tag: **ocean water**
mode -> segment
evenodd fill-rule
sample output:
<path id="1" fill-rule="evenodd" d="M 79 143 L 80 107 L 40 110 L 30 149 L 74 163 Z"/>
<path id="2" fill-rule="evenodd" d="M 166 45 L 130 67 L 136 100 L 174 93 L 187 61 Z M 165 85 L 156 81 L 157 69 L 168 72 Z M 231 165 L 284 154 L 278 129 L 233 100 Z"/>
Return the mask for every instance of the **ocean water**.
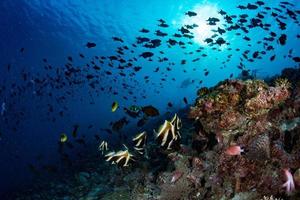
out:
<path id="1" fill-rule="evenodd" d="M 292 5 L 282 4 L 280 0 L 265 1 L 265 5 L 259 5 L 254 1 L 189 0 L 185 1 L 166 0 L 162 1 L 129 0 L 125 1 L 115 0 L 0 0 L 0 103 L 1 107 L 0 126 L 0 191 L 6 198 L 37 184 L 35 170 L 39 171 L 38 180 L 45 182 L 85 171 L 83 163 L 93 160 L 100 165 L 105 162 L 97 147 L 103 139 L 113 148 L 121 148 L 123 143 L 130 143 L 131 137 L 145 129 L 151 134 L 166 117 L 176 113 L 187 113 L 190 106 L 194 105 L 197 95 L 197 90 L 202 87 L 211 87 L 226 79 L 243 78 L 242 72 L 252 74 L 257 78 L 265 79 L 280 74 L 283 69 L 289 67 L 295 68 L 299 67 L 299 45 L 299 18 L 300 3 L 296 0 L 286 1 Z M 125 114 L 124 109 L 133 105 L 142 106 L 152 105 L 159 110 L 160 115 L 156 117 L 148 117 L 144 126 L 136 126 L 142 115 L 135 119 Z M 137 43 L 137 37 L 144 37 L 161 40 L 161 45 L 155 48 L 146 48 L 144 43 Z M 119 130 L 109 133 L 104 129 L 111 129 L 111 123 L 124 118 L 130 121 Z M 179 29 L 188 24 L 198 26 L 187 30 L 194 38 L 183 37 Z M 268 24 L 255 27 L 246 26 L 259 14 L 264 15 L 259 24 Z M 60 139 L 62 133 L 66 133 L 71 147 L 64 147 Z M 248 3 L 258 5 L 253 9 L 240 9 L 237 5 L 243 5 L 247 7 Z M 236 15 L 231 25 L 223 18 L 227 15 Z M 62 157 L 63 153 L 68 154 L 68 160 L 72 165 L 65 165 Z M 215 25 L 209 25 L 207 20 L 211 17 L 219 19 Z M 246 29 L 228 30 L 230 26 L 237 24 Z M 141 56 L 143 52 L 155 53 L 150 59 Z M 76 138 L 71 135 L 76 124 L 79 128 Z M 113 102 L 117 102 L 119 106 L 115 112 L 111 111 Z M 216 44 L 216 38 L 224 38 L 225 44 Z M 286 35 L 285 43 L 281 44 L 279 39 L 282 34 Z M 158 30 L 168 35 L 162 37 L 154 33 Z M 277 19 L 285 23 L 286 27 L 281 29 Z M 197 16 L 187 16 L 188 11 L 196 12 Z M 95 43 L 96 47 L 88 48 L 87 42 Z M 109 56 L 118 56 L 119 61 L 110 60 Z M 177 40 L 177 44 L 169 44 L 169 39 Z M 287 9 L 292 10 L 295 16 L 287 14 Z M 208 38 L 213 38 L 213 43 L 204 42 Z M 221 34 L 217 31 L 218 27 L 226 32 Z M 119 37 L 123 41 L 114 41 L 113 37 Z M 140 32 L 143 28 L 150 31 L 146 33 Z M 181 37 L 174 37 L 174 33 L 181 34 Z M 122 46 L 121 54 L 116 51 Z M 228 14 L 220 14 L 221 9 Z M 102 68 L 95 70 L 94 65 Z M 167 27 L 158 26 L 167 23 Z M 135 71 L 133 67 L 142 67 Z M 181 40 L 185 45 L 178 45 Z M 246 19 L 244 23 L 237 20 Z M 185 96 L 188 102 L 182 101 Z M 161 18 L 165 23 L 158 22 Z M 248 14 L 243 19 L 242 14 Z M 71 75 L 64 73 L 71 71 Z M 89 79 L 88 75 L 95 76 Z"/>

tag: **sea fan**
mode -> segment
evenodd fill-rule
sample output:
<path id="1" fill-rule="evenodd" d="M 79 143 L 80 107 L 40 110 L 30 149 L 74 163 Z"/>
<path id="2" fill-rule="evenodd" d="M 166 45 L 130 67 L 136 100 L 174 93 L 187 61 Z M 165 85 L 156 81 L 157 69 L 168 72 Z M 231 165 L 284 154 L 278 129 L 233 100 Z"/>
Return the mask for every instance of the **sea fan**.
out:
<path id="1" fill-rule="evenodd" d="M 249 159 L 257 161 L 265 161 L 265 160 L 270 158 L 270 139 L 268 135 L 267 134 L 263 134 L 258 136 L 251 141 L 249 146 L 248 146 L 246 155 Z"/>

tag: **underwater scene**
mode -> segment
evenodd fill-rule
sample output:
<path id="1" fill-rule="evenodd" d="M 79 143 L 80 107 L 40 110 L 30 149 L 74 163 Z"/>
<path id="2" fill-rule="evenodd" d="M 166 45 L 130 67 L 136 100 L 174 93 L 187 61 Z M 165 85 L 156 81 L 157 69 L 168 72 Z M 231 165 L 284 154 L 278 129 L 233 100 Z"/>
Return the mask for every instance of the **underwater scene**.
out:
<path id="1" fill-rule="evenodd" d="M 214 200 L 300 200 L 300 0 L 294 0 L 197 0 L 0 0 L 0 200 Z"/>

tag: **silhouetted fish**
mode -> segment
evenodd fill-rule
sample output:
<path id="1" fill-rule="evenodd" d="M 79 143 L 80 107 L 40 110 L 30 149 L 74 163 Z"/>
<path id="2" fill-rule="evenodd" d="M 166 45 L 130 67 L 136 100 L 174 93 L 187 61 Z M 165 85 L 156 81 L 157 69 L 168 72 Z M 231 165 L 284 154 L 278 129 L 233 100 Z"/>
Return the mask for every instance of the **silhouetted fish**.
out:
<path id="1" fill-rule="evenodd" d="M 89 48 L 97 47 L 96 46 L 96 44 L 91 42 L 89 42 L 85 45 Z"/>

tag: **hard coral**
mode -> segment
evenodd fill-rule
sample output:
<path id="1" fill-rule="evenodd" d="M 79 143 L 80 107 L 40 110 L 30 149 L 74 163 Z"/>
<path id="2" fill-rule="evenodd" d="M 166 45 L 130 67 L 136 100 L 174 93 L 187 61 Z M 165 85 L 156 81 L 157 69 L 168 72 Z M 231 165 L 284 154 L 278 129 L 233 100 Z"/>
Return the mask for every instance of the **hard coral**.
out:
<path id="1" fill-rule="evenodd" d="M 205 95 L 198 96 L 195 104 L 190 111 L 189 116 L 195 120 L 195 133 L 192 148 L 198 152 L 203 164 L 201 169 L 203 172 L 200 183 L 205 195 L 199 195 L 203 198 L 219 199 L 224 198 L 229 199 L 239 194 L 251 191 L 255 191 L 257 200 L 265 195 L 276 195 L 276 197 L 287 197 L 282 187 L 283 181 L 282 168 L 290 168 L 292 172 L 300 168 L 300 132 L 298 120 L 300 113 L 300 106 L 297 107 L 297 99 L 300 99 L 300 84 L 296 86 L 299 89 L 291 88 L 289 82 L 285 79 L 278 79 L 276 86 L 268 86 L 264 81 L 256 80 L 249 80 L 245 81 L 235 80 L 229 80 L 221 82 L 215 87 L 209 89 L 205 89 Z M 294 181 L 298 183 L 292 184 L 290 176 L 288 181 L 283 186 L 290 191 L 295 187 L 300 187 L 298 184 L 300 172 L 294 173 Z M 190 180 L 194 181 L 194 176 L 188 176 Z M 217 143 L 212 142 L 212 138 L 217 139 Z M 241 148 L 244 152 L 240 152 Z"/>
<path id="2" fill-rule="evenodd" d="M 265 82 L 258 80 L 238 81 L 240 80 L 229 80 L 220 83 L 218 86 L 209 90 L 206 95 L 198 97 L 195 106 L 191 108 L 189 115 L 190 117 L 195 119 L 201 123 L 205 131 L 208 132 L 220 133 L 224 138 L 224 143 L 228 142 L 236 135 L 241 133 L 252 132 L 252 135 L 258 134 L 255 131 L 256 122 L 258 122 L 265 118 L 270 110 L 277 107 L 281 103 L 285 101 L 289 97 L 290 93 L 287 89 L 288 84 L 284 81 L 281 81 L 281 85 L 274 87 L 269 87 Z M 250 127 L 248 124 L 254 121 Z"/>

